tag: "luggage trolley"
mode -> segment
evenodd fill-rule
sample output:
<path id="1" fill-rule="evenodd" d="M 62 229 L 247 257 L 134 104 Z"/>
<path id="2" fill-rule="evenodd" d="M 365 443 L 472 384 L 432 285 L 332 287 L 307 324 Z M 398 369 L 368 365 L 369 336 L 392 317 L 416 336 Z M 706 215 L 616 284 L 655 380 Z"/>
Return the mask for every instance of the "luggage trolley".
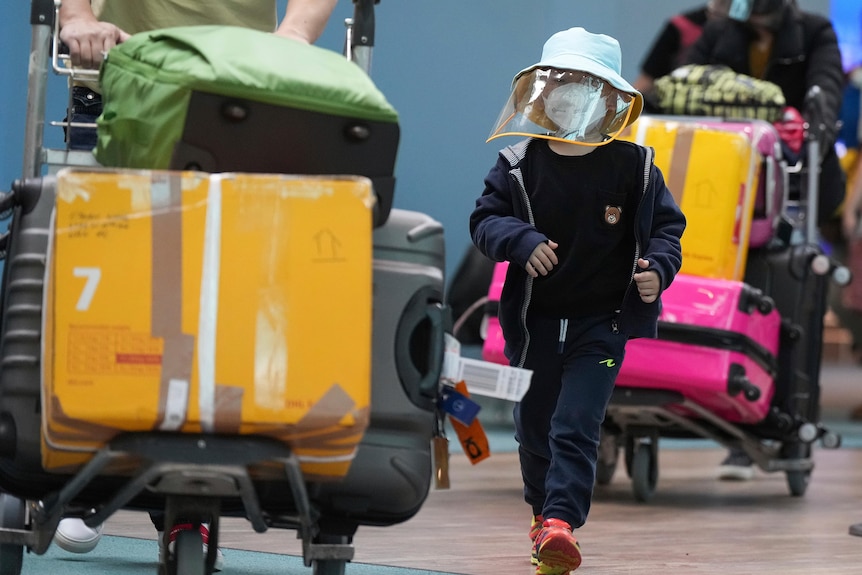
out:
<path id="1" fill-rule="evenodd" d="M 209 553 L 204 558 L 199 530 L 181 531 L 171 557 L 164 550 L 158 566 L 162 575 L 201 575 L 213 572 L 220 516 L 246 517 L 256 532 L 278 527 L 296 531 L 302 542 L 304 563 L 318 575 L 342 575 L 353 556 L 353 535 L 360 525 L 386 526 L 405 521 L 417 513 L 428 494 L 432 477 L 432 440 L 440 427 L 436 410 L 448 320 L 443 301 L 443 227 L 425 214 L 391 208 L 392 178 L 385 173 L 371 173 L 368 177 L 390 195 L 381 199 L 373 233 L 373 295 L 369 420 L 344 477 L 321 482 L 303 472 L 301 459 L 289 445 L 270 436 L 203 433 L 142 432 L 117 434 L 78 469 L 47 471 L 42 464 L 42 318 L 45 303 L 44 284 L 57 172 L 67 166 L 101 170 L 90 153 L 44 149 L 42 136 L 50 46 L 56 43 L 56 1 L 33 0 L 31 12 L 32 37 L 23 177 L 0 197 L 0 210 L 13 218 L 2 241 L 5 253 L 0 324 L 0 575 L 20 575 L 24 551 L 45 554 L 62 516 L 78 516 L 94 527 L 120 509 L 165 510 L 167 526 L 179 518 L 195 525 L 210 521 Z M 368 69 L 373 41 L 373 0 L 355 0 L 355 15 L 348 23 L 348 53 Z M 397 131 L 388 148 L 375 150 L 394 164 Z M 255 166 L 247 171 L 282 173 L 277 166 Z M 224 165 L 213 165 L 212 171 L 224 171 Z M 230 165 L 231 170 L 242 171 L 244 166 Z"/>
<path id="2" fill-rule="evenodd" d="M 774 185 L 783 185 L 781 217 L 774 223 L 775 237 L 763 245 L 749 246 L 744 276 L 737 286 L 740 290 L 737 314 L 748 316 L 750 326 L 777 312 L 779 325 L 776 336 L 777 350 L 768 350 L 744 333 L 698 327 L 664 314 L 660 319 L 658 340 L 632 340 L 627 349 L 627 356 L 606 414 L 597 465 L 597 484 L 608 484 L 612 480 L 622 450 L 626 473 L 631 477 L 635 499 L 644 503 L 653 497 L 658 478 L 658 446 L 660 437 L 711 439 L 726 447 L 744 450 L 763 472 L 785 472 L 790 495 L 802 496 L 806 491 L 814 465 L 811 455 L 813 444 L 819 441 L 825 448 L 837 448 L 841 438 L 820 423 L 819 388 L 823 324 L 830 281 L 844 286 L 850 280 L 848 269 L 828 257 L 817 243 L 817 219 L 819 147 L 816 131 L 824 127 L 808 126 L 804 158 L 792 167 L 780 160 L 781 170 L 764 170 L 767 196 Z M 651 364 L 649 346 L 677 345 L 680 361 L 687 355 L 693 362 L 704 349 L 746 353 L 764 374 L 765 384 L 757 383 L 753 374 L 735 363 L 726 375 L 725 389 L 716 394 L 717 401 L 701 401 L 696 390 L 683 381 L 648 382 L 643 373 L 665 371 Z M 720 126 L 720 119 L 689 118 L 689 122 L 705 122 Z M 815 103 L 819 101 L 819 90 L 815 89 L 808 95 Z M 730 411 L 719 409 L 733 402 L 739 404 Z M 683 282 L 669 290 L 684 292 Z M 706 277 L 702 280 L 704 290 L 708 288 Z M 633 368 L 626 374 L 626 362 Z"/>

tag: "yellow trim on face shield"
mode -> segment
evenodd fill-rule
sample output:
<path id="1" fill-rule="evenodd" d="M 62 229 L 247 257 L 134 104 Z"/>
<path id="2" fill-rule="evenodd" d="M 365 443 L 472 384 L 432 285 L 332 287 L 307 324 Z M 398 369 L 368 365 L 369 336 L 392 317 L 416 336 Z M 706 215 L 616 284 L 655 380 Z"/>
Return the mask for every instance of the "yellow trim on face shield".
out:
<path id="1" fill-rule="evenodd" d="M 604 140 L 599 142 L 590 142 L 575 140 L 571 140 L 559 137 L 551 133 L 542 133 L 518 131 L 512 131 L 500 132 L 519 112 L 513 112 L 506 122 L 502 123 L 495 133 L 493 133 L 487 138 L 486 143 L 498 138 L 506 136 L 511 136 L 526 137 L 550 140 L 570 144 L 591 147 L 596 147 L 605 145 L 616 139 L 628 125 L 628 121 L 633 107 L 630 105 L 626 107 L 626 112 L 620 127 L 612 134 L 606 134 Z"/>
<path id="2" fill-rule="evenodd" d="M 577 70 L 560 70 L 552 68 L 536 68 L 526 72 L 515 79 L 510 96 L 503 108 L 486 142 L 507 135 L 533 137 L 593 147 L 603 145 L 616 138 L 637 116 L 632 117 L 632 110 L 640 94 L 620 90 L 602 78 Z"/>

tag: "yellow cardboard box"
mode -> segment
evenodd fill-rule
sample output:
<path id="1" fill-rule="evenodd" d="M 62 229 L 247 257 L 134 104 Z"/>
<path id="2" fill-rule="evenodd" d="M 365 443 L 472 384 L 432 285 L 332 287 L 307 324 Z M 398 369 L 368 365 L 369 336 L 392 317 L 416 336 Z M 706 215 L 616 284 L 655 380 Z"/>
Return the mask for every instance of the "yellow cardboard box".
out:
<path id="1" fill-rule="evenodd" d="M 67 472 L 76 469 L 119 432 L 152 431 L 227 434 L 260 434 L 276 437 L 295 448 L 307 476 L 344 476 L 368 422 L 370 408 L 373 196 L 370 181 L 364 178 L 142 171 L 63 171 L 57 177 L 57 194 L 47 275 L 43 337 L 43 464 L 46 469 Z"/>
<path id="2" fill-rule="evenodd" d="M 669 188 L 687 219 L 687 226 L 681 241 L 683 255 L 681 273 L 706 277 L 741 280 L 744 275 L 761 159 L 759 151 L 744 134 L 712 128 L 690 121 L 643 116 L 619 138 L 655 148 L 655 164 L 662 172 Z"/>

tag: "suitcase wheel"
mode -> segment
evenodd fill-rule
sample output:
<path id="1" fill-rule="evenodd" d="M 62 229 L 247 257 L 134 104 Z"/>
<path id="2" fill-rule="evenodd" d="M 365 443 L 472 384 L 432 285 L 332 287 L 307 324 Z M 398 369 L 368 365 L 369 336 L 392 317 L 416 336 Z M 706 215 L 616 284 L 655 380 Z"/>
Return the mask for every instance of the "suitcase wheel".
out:
<path id="1" fill-rule="evenodd" d="M 771 313 L 775 308 L 775 303 L 773 299 L 768 296 L 763 296 L 758 302 L 757 306 L 757 310 L 763 315 L 767 315 Z"/>
<path id="2" fill-rule="evenodd" d="M 26 502 L 7 493 L 1 493 L 0 498 L 0 524 L 3 528 L 22 529 L 26 528 Z M 1 544 L 0 549 L 0 575 L 20 575 L 22 570 L 24 546 L 15 544 Z"/>

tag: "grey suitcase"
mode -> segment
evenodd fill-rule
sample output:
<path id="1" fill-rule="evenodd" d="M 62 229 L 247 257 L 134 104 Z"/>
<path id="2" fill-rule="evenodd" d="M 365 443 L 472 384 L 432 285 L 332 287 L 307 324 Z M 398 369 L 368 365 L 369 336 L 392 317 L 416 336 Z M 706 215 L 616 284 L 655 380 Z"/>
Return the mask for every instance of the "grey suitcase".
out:
<path id="1" fill-rule="evenodd" d="M 427 496 L 432 478 L 432 440 L 436 431 L 436 404 L 443 353 L 443 335 L 447 326 L 443 304 L 444 278 L 444 233 L 441 223 L 422 213 L 393 209 L 386 223 L 374 231 L 372 388 L 370 423 L 346 478 L 340 484 L 322 484 L 312 498 L 337 525 L 327 525 L 334 531 L 355 529 L 356 525 L 388 525 L 409 519 L 418 511 Z"/>
<path id="2" fill-rule="evenodd" d="M 425 214 L 395 209 L 386 223 L 374 231 L 372 383 L 371 420 L 346 477 L 336 482 L 305 482 L 307 501 L 294 488 L 296 475 L 291 481 L 264 479 L 253 482 L 263 522 L 270 526 L 308 530 L 308 515 L 315 517 L 313 544 L 348 544 L 359 525 L 389 525 L 410 519 L 426 500 L 432 478 L 432 440 L 438 430 L 436 409 L 447 319 L 443 303 L 444 277 L 444 242 L 442 225 Z M 77 476 L 47 472 L 41 467 L 40 435 L 41 331 L 44 277 L 56 178 L 49 176 L 16 183 L 15 192 L 6 199 L 15 211 L 7 240 L 0 322 L 0 485 L 4 491 L 3 510 L 7 515 L 23 510 L 23 500 L 46 501 L 45 514 L 37 519 L 28 547 L 44 554 L 62 512 L 95 508 L 105 517 L 120 507 L 143 510 L 164 508 L 165 496 L 140 490 L 130 500 L 114 501 L 117 491 L 132 489 L 129 477 L 80 472 Z M 256 443 L 253 437 L 224 438 L 217 453 L 198 454 L 201 464 L 235 464 L 238 450 L 247 462 L 282 456 L 283 446 Z M 111 446 L 134 453 L 164 453 L 167 459 L 174 458 L 197 439 L 190 435 L 175 437 L 154 433 L 129 435 Z M 243 494 L 222 498 L 220 514 L 250 516 Z M 75 491 L 55 496 L 76 482 Z M 337 346 L 350 343 L 335 341 L 333 359 L 337 360 Z M 215 449 L 216 439 L 202 435 Z M 337 554 L 336 563 L 350 557 Z M 2 526 L 24 528 L 22 524 Z"/>

